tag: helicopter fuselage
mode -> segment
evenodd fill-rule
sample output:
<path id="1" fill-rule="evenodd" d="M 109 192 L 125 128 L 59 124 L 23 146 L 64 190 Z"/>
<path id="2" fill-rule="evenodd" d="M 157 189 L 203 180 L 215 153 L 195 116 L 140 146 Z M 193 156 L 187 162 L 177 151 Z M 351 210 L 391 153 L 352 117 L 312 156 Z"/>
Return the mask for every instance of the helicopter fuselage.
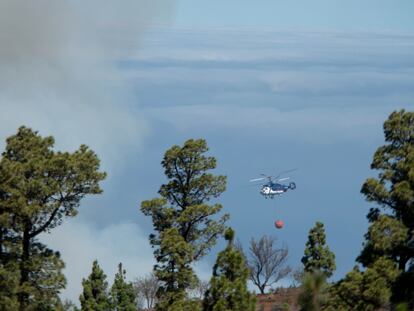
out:
<path id="1" fill-rule="evenodd" d="M 260 191 L 260 195 L 261 194 L 267 198 L 269 197 L 272 198 L 276 196 L 280 195 L 287 191 L 287 190 L 292 189 L 292 190 L 296 188 L 296 186 L 293 182 L 288 185 L 273 182 L 269 182 L 269 183 L 263 185 Z"/>

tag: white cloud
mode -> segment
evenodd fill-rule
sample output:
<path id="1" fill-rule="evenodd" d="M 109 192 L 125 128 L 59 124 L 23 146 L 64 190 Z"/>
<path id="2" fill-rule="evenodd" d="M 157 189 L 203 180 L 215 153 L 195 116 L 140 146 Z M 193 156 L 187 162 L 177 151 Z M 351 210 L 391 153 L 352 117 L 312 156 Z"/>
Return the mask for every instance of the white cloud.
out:
<path id="1" fill-rule="evenodd" d="M 410 104 L 413 93 L 412 87 L 413 79 L 412 35 L 386 32 L 378 33 L 298 32 L 218 31 L 180 31 L 153 33 L 152 44 L 139 51 L 125 73 L 132 84 L 143 85 L 143 101 L 147 100 L 145 113 L 154 123 L 161 121 L 173 126 L 182 132 L 207 131 L 216 133 L 236 131 L 234 135 L 247 132 L 253 135 L 269 136 L 271 140 L 290 140 L 302 142 L 329 143 L 339 140 L 367 141 L 381 132 L 381 124 L 391 111 Z"/>

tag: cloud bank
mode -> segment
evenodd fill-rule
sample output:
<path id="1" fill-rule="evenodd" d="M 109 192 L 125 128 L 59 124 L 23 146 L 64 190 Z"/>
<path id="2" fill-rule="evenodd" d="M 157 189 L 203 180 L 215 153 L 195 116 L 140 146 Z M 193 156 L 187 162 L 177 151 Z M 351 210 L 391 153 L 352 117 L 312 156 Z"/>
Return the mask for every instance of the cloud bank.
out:
<path id="1" fill-rule="evenodd" d="M 124 73 L 132 84 L 136 85 L 137 95 L 143 106 L 143 111 L 154 123 L 158 121 L 169 124 L 183 133 L 196 129 L 214 132 L 235 130 L 256 135 L 265 131 L 276 131 L 279 139 L 303 142 L 331 143 L 340 140 L 363 141 L 369 139 L 392 110 L 412 105 L 414 76 L 414 60 L 411 51 L 414 47 L 413 34 L 392 32 L 373 32 L 359 33 L 353 32 L 261 31 L 215 30 L 195 31 L 191 30 L 157 31 L 153 30 L 151 44 L 140 50 L 134 58 L 124 59 L 120 66 L 125 69 Z"/>

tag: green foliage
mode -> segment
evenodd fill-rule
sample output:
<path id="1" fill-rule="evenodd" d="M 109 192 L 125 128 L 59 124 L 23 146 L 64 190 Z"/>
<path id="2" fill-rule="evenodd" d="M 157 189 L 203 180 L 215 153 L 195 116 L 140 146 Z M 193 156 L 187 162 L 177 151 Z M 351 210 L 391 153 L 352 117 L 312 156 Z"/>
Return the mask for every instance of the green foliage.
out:
<path id="1" fill-rule="evenodd" d="M 393 294 L 391 298 L 392 301 L 401 302 L 406 303 L 408 309 L 413 310 L 414 308 L 414 265 L 411 265 L 411 269 L 407 271 L 401 273 L 393 285 L 392 290 Z"/>
<path id="2" fill-rule="evenodd" d="M 20 278 L 19 265 L 17 262 L 9 262 L 6 267 L 0 267 L 0 310 L 19 310 L 21 307 L 28 311 L 33 310 L 57 310 L 61 303 L 58 295 L 64 287 L 66 283 L 65 278 L 62 272 L 64 265 L 59 253 L 46 248 L 42 243 L 33 243 L 31 246 L 31 256 L 26 263 L 26 267 L 30 270 L 30 274 L 28 280 L 20 286 L 19 282 Z M 28 298 L 27 305 L 21 306 L 18 300 L 18 295 L 24 293 Z"/>
<path id="3" fill-rule="evenodd" d="M 333 252 L 331 252 L 329 248 L 326 244 L 326 239 L 324 227 L 323 223 L 317 221 L 315 225 L 309 232 L 308 239 L 304 253 L 304 255 L 301 260 L 304 266 L 304 272 L 311 272 L 320 271 L 324 273 L 327 277 L 331 276 L 336 268 L 335 263 L 335 256 Z"/>
<path id="4" fill-rule="evenodd" d="M 18 303 L 17 296 L 19 289 L 19 268 L 17 259 L 18 249 L 18 244 L 14 237 L 14 233 L 11 229 L 10 219 L 11 215 L 5 213 L 3 209 L 0 206 L 0 311 L 7 310 L 13 311 L 18 310 Z M 0 186 L 0 202 L 6 199 L 7 193 L 3 191 Z"/>
<path id="5" fill-rule="evenodd" d="M 391 296 L 391 288 L 400 273 L 394 262 L 388 259 L 381 257 L 374 263 L 364 271 L 360 271 L 357 266 L 347 274 L 345 278 L 336 284 L 333 292 L 333 303 L 341 306 L 345 310 L 355 310 L 366 311 L 375 310 L 387 304 Z"/>
<path id="6" fill-rule="evenodd" d="M 401 303 L 397 305 L 395 310 L 398 311 L 409 311 L 409 307 L 407 303 Z"/>
<path id="7" fill-rule="evenodd" d="M 282 306 L 282 311 L 291 311 L 291 309 L 288 303 L 283 303 Z"/>
<path id="8" fill-rule="evenodd" d="M 48 231 L 61 223 L 63 217 L 76 215 L 80 201 L 86 194 L 97 194 L 102 192 L 98 183 L 105 178 L 105 173 L 98 172 L 99 166 L 99 161 L 95 153 L 83 145 L 73 153 L 52 151 L 54 139 L 50 137 L 43 138 L 30 129 L 21 126 L 17 134 L 8 138 L 6 149 L 2 156 L 0 164 L 0 181 L 1 189 L 7 194 L 1 204 L 2 211 L 11 213 L 18 220 L 13 224 L 16 231 L 23 231 L 27 226 L 24 221 L 31 223 L 28 235 L 32 238 L 43 232 Z"/>
<path id="9" fill-rule="evenodd" d="M 396 282 L 404 283 L 414 281 L 410 273 L 414 268 L 414 148 L 414 113 L 402 110 L 393 112 L 384 124 L 384 132 L 386 144 L 376 150 L 372 163 L 371 168 L 379 171 L 378 178 L 368 178 L 363 185 L 361 191 L 368 201 L 377 203 L 380 207 L 372 208 L 368 214 L 368 218 L 371 224 L 367 234 L 363 249 L 358 259 L 367 268 L 380 258 L 385 257 L 396 263 L 401 274 Z M 394 284 L 393 288 L 397 290 L 393 296 L 393 301 L 409 301 L 414 295 L 414 288 L 404 288 L 405 294 L 401 295 L 402 288 L 397 289 Z M 410 307 L 414 308 L 414 299 Z"/>
<path id="10" fill-rule="evenodd" d="M 168 261 L 161 259 L 158 263 L 165 263 L 165 266 L 157 265 L 158 270 L 156 272 L 158 278 L 166 283 L 165 286 L 161 286 L 161 290 L 172 291 L 177 290 L 182 291 L 195 285 L 196 279 L 192 269 L 189 264 L 193 258 L 193 249 L 190 244 L 185 241 L 183 237 L 179 234 L 179 230 L 176 228 L 169 228 L 160 234 L 161 241 L 160 248 L 164 253 L 168 254 Z M 176 282 L 177 286 L 173 286 Z M 179 273 L 174 273 L 175 270 Z"/>
<path id="11" fill-rule="evenodd" d="M 216 161 L 214 157 L 209 157 L 204 154 L 209 150 L 204 140 L 190 140 L 185 142 L 183 146 L 174 146 L 166 151 L 162 162 L 168 182 L 160 187 L 159 193 L 162 197 L 141 202 L 141 211 L 147 216 L 152 217 L 153 226 L 156 233 L 150 235 L 150 242 L 154 249 L 154 253 L 157 263 L 154 268 L 155 275 L 162 283 L 158 292 L 157 310 L 167 311 L 174 310 L 183 310 L 194 303 L 188 300 L 186 290 L 193 287 L 196 283 L 197 279 L 192 268 L 192 263 L 203 257 L 215 244 L 217 239 L 224 232 L 224 223 L 229 218 L 227 214 L 216 220 L 212 219 L 223 207 L 219 204 L 208 205 L 207 203 L 210 199 L 218 197 L 225 189 L 226 177 L 213 175 L 208 172 L 216 167 Z"/>
<path id="12" fill-rule="evenodd" d="M 365 235 L 366 241 L 363 249 L 357 260 L 365 266 L 368 266 L 379 258 L 384 257 L 395 260 L 398 255 L 398 251 L 404 248 L 408 235 L 407 227 L 405 226 L 393 216 L 385 215 L 378 215 L 375 221 L 373 221 L 368 230 L 367 234 Z"/>
<path id="13" fill-rule="evenodd" d="M 65 300 L 62 305 L 62 311 L 79 311 L 79 310 L 73 302 L 69 300 Z"/>
<path id="14" fill-rule="evenodd" d="M 413 240 L 414 220 L 414 119 L 414 112 L 408 112 L 402 111 L 392 113 L 384 124 L 385 141 L 389 144 L 379 147 L 375 153 L 371 168 L 379 171 L 379 178 L 369 178 L 363 185 L 361 191 L 365 196 L 368 201 L 378 203 L 381 208 L 390 213 L 387 224 L 380 226 L 377 225 L 377 231 L 383 231 L 382 236 L 387 236 L 388 242 L 386 245 L 377 245 L 373 250 L 380 255 L 384 255 L 394 259 L 399 264 L 399 268 L 404 271 L 407 269 L 406 265 L 414 255 L 414 251 L 410 244 Z M 380 218 L 380 209 L 372 209 L 368 215 L 370 220 L 375 226 L 377 222 L 384 222 L 384 218 Z M 366 236 L 367 240 L 366 247 L 371 247 L 373 242 L 370 231 Z M 369 263 L 364 256 L 360 256 L 360 260 L 365 266 Z M 397 227 L 399 233 L 394 233 Z"/>
<path id="15" fill-rule="evenodd" d="M 61 271 L 64 266 L 59 254 L 54 252 L 43 245 L 37 240 L 39 234 L 46 232 L 61 224 L 65 217 L 75 216 L 81 199 L 88 194 L 96 194 L 101 192 L 99 182 L 105 177 L 105 173 L 98 172 L 99 166 L 99 160 L 93 152 L 83 145 L 73 153 L 53 151 L 54 137 L 41 137 L 37 132 L 25 127 L 20 127 L 16 135 L 9 137 L 6 142 L 6 147 L 0 159 L 0 266 L 7 278 L 12 276 L 10 284 L 15 284 L 16 271 L 18 279 L 18 288 L 7 289 L 12 295 L 16 295 L 20 310 L 45 310 L 49 308 L 56 308 L 60 302 L 58 296 L 59 292 L 65 285 L 65 280 Z M 14 296 L 10 296 L 11 301 L 15 300 Z"/>
<path id="16" fill-rule="evenodd" d="M 320 270 L 313 270 L 313 271 L 305 273 L 304 277 L 302 281 L 301 291 L 298 298 L 298 302 L 301 311 L 319 311 L 323 307 L 327 300 L 327 294 L 326 273 Z"/>
<path id="17" fill-rule="evenodd" d="M 228 244 L 225 250 L 219 253 L 215 264 L 213 268 L 213 275 L 210 282 L 210 288 L 206 293 L 203 305 L 203 311 L 251 311 L 255 310 L 255 304 L 256 300 L 253 294 L 249 293 L 247 286 L 249 271 L 244 259 L 243 255 L 233 244 L 234 230 L 228 229 L 225 236 Z"/>
<path id="18" fill-rule="evenodd" d="M 27 294 L 29 304 L 25 308 L 25 310 L 54 310 L 62 305 L 59 296 L 60 291 L 66 286 L 66 280 L 62 271 L 64 268 L 64 262 L 61 260 L 59 252 L 55 252 L 47 248 L 43 244 L 36 242 L 32 242 L 30 252 L 31 255 L 29 259 L 26 263 L 27 264 L 26 268 L 30 271 L 28 281 L 21 286 L 20 291 Z"/>
<path id="19" fill-rule="evenodd" d="M 82 280 L 83 290 L 82 294 L 80 295 L 81 311 L 107 311 L 111 310 L 111 306 L 109 297 L 108 292 L 108 284 L 106 280 L 106 276 L 96 260 L 93 263 L 92 271 L 88 278 Z"/>
<path id="20" fill-rule="evenodd" d="M 115 276 L 114 282 L 111 289 L 111 298 L 112 310 L 117 311 L 136 311 L 136 294 L 133 285 L 125 281 L 126 275 L 126 271 L 122 269 L 122 264 L 120 263 L 118 267 L 118 271 Z"/>
<path id="21" fill-rule="evenodd" d="M 156 310 L 180 311 L 200 311 L 200 305 L 199 301 L 193 300 L 188 298 L 185 291 L 178 291 L 173 292 L 170 291 L 165 293 L 161 300 L 156 302 Z"/>
<path id="22" fill-rule="evenodd" d="M 17 292 L 18 294 L 18 284 L 19 276 L 17 272 L 17 268 L 16 263 L 8 263 L 9 266 L 6 267 L 0 264 L 0 311 L 17 311 L 18 309 Z"/>

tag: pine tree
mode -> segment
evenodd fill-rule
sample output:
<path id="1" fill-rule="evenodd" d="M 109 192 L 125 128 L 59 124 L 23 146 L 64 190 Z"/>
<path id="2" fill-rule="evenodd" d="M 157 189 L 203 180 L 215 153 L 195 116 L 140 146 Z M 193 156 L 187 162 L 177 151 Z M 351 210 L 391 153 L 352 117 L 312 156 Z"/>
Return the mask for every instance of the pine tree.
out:
<path id="1" fill-rule="evenodd" d="M 83 279 L 82 283 L 83 287 L 83 291 L 80 297 L 81 307 L 81 311 L 111 311 L 111 306 L 108 291 L 108 284 L 106 280 L 106 276 L 96 260 L 93 263 L 92 271 L 87 279 Z"/>
<path id="2" fill-rule="evenodd" d="M 178 229 L 174 228 L 170 228 L 161 233 L 160 238 L 161 242 L 160 249 L 161 252 L 168 255 L 167 260 L 162 259 L 158 262 L 164 263 L 162 266 L 158 265 L 155 266 L 155 273 L 158 279 L 162 281 L 157 293 L 157 298 L 156 309 L 160 311 L 172 311 L 197 310 L 193 303 L 187 298 L 187 290 L 193 287 L 196 283 L 196 277 L 189 263 L 192 262 L 193 254 L 193 250 L 190 244 L 185 242 L 184 238 L 180 235 Z"/>
<path id="3" fill-rule="evenodd" d="M 136 294 L 132 283 L 126 282 L 126 271 L 122 267 L 122 263 L 119 263 L 118 270 L 115 276 L 114 282 L 111 289 L 111 304 L 114 311 L 137 311 L 136 302 Z"/>
<path id="4" fill-rule="evenodd" d="M 182 147 L 174 146 L 166 151 L 162 162 L 168 182 L 160 187 L 159 193 L 162 197 L 142 202 L 141 211 L 146 215 L 152 217 L 153 226 L 156 233 L 150 235 L 150 242 L 154 249 L 154 253 L 157 263 L 154 268 L 155 275 L 162 283 L 157 294 L 157 301 L 156 308 L 161 311 L 184 310 L 188 308 L 193 308 L 193 303 L 188 301 L 187 290 L 195 286 L 197 278 L 192 268 L 192 264 L 206 255 L 224 230 L 224 223 L 229 218 L 227 214 L 216 220 L 212 218 L 223 208 L 220 204 L 206 204 L 211 199 L 216 198 L 225 190 L 226 176 L 215 176 L 208 172 L 216 167 L 216 158 L 204 155 L 209 150 L 204 139 L 195 140 L 189 139 Z"/>
<path id="5" fill-rule="evenodd" d="M 10 215 L 5 212 L 0 203 L 0 311 L 17 311 L 19 307 L 17 297 L 19 289 L 19 276 L 17 255 L 18 253 L 18 244 L 14 237 L 14 233 L 11 229 Z M 7 194 L 0 188 L 0 202 L 7 198 Z"/>
<path id="6" fill-rule="evenodd" d="M 317 311 L 322 310 L 322 308 L 326 302 L 327 298 L 327 293 L 326 274 L 318 269 L 314 271 L 305 273 L 305 275 L 302 281 L 301 291 L 298 298 L 298 302 L 300 306 L 300 311 Z"/>
<path id="7" fill-rule="evenodd" d="M 311 272 L 320 271 L 324 273 L 326 277 L 330 277 L 333 273 L 336 268 L 335 263 L 335 255 L 331 252 L 326 244 L 326 239 L 324 227 L 323 223 L 317 221 L 315 225 L 309 232 L 308 239 L 304 253 L 304 255 L 301 260 L 304 266 L 304 272 Z"/>
<path id="8" fill-rule="evenodd" d="M 378 148 L 374 155 L 371 168 L 379 171 L 378 178 L 369 178 L 363 185 L 361 191 L 369 202 L 376 202 L 379 206 L 371 208 L 367 216 L 370 223 L 362 251 L 357 260 L 366 268 L 362 270 L 357 266 L 341 280 L 331 288 L 331 310 L 375 310 L 381 307 L 388 306 L 393 302 L 396 309 L 405 307 L 410 310 L 414 308 L 414 178 L 414 112 L 401 111 L 394 111 L 384 123 L 384 131 L 386 144 Z"/>
<path id="9" fill-rule="evenodd" d="M 30 250 L 31 256 L 28 262 L 30 265 L 30 279 L 33 285 L 31 288 L 29 299 L 29 305 L 25 307 L 25 311 L 56 310 L 61 306 L 61 301 L 59 297 L 60 291 L 66 286 L 66 280 L 62 271 L 64 268 L 64 263 L 60 257 L 60 253 L 49 249 L 41 243 L 32 241 Z M 33 290 L 34 287 L 37 290 Z"/>
<path id="10" fill-rule="evenodd" d="M 225 234 L 225 238 L 228 242 L 226 249 L 219 253 L 215 264 L 213 268 L 213 275 L 210 281 L 210 288 L 206 293 L 203 305 L 203 311 L 251 311 L 255 310 L 255 298 L 253 294 L 249 293 L 247 286 L 249 271 L 244 259 L 243 254 L 233 245 L 234 233 L 232 229 L 228 229 Z"/>
<path id="11" fill-rule="evenodd" d="M 6 147 L 0 160 L 0 269 L 14 268 L 18 275 L 17 299 L 20 311 L 25 311 L 35 308 L 39 309 L 38 304 L 47 305 L 53 304 L 59 300 L 58 294 L 65 284 L 61 270 L 64 265 L 58 253 L 54 253 L 36 239 L 39 235 L 49 231 L 62 223 L 65 217 L 75 216 L 81 199 L 86 195 L 101 193 L 99 182 L 105 177 L 104 173 L 98 172 L 99 166 L 99 160 L 93 152 L 83 145 L 73 153 L 53 151 L 54 137 L 41 137 L 37 132 L 25 127 L 20 127 L 16 135 L 9 137 L 6 142 Z M 10 276 L 14 275 L 12 270 L 4 274 Z M 50 284 L 53 279 L 56 284 Z"/>
<path id="12" fill-rule="evenodd" d="M 392 112 L 383 125 L 386 144 L 378 148 L 375 153 L 370 167 L 379 172 L 378 178 L 369 178 L 363 185 L 361 191 L 369 202 L 375 202 L 379 206 L 371 208 L 367 216 L 371 224 L 367 234 L 363 249 L 357 260 L 366 267 L 371 267 L 378 260 L 384 257 L 394 262 L 401 273 L 394 285 L 393 298 L 396 302 L 400 301 L 411 302 L 410 308 L 414 308 L 414 112 L 401 111 Z"/>
<path id="13" fill-rule="evenodd" d="M 370 311 L 376 310 L 388 304 L 392 293 L 392 285 L 395 281 L 400 273 L 395 262 L 382 257 L 377 260 L 364 271 L 361 271 L 357 266 L 336 284 L 332 287 L 330 305 L 332 306 L 330 310 L 347 310 Z"/>

